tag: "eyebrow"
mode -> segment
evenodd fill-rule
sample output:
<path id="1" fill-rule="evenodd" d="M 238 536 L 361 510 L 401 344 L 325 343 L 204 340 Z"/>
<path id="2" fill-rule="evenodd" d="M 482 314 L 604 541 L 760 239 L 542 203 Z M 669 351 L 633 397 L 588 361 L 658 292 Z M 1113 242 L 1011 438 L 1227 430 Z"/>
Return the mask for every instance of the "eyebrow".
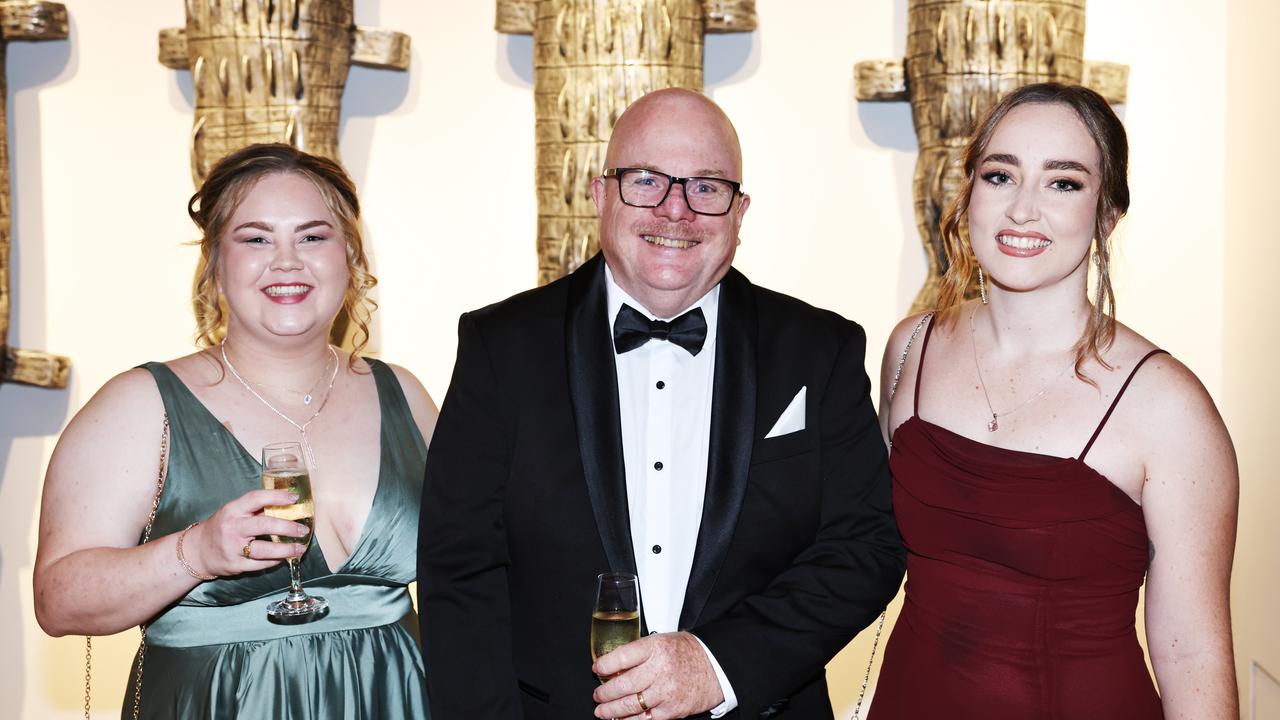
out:
<path id="1" fill-rule="evenodd" d="M 1086 174 L 1091 174 L 1087 167 L 1077 161 L 1067 160 L 1049 160 L 1044 163 L 1044 169 L 1049 170 L 1062 170 L 1077 171 Z"/>
<path id="2" fill-rule="evenodd" d="M 1091 174 L 1088 168 L 1081 163 L 1070 160 L 1046 160 L 1043 165 L 1043 169 L 1047 170 L 1070 171 L 1077 171 L 1086 174 Z M 1004 153 L 994 153 L 985 157 L 982 162 L 984 164 L 993 162 L 1007 164 L 1017 167 L 1021 167 L 1020 161 L 1015 155 Z"/>
<path id="3" fill-rule="evenodd" d="M 266 232 L 272 232 L 275 228 L 269 224 L 259 221 L 248 221 L 234 228 L 233 232 L 245 229 L 254 229 Z M 321 226 L 332 228 L 331 224 L 324 220 L 314 220 L 300 224 L 296 227 L 294 231 L 299 232 Z"/>

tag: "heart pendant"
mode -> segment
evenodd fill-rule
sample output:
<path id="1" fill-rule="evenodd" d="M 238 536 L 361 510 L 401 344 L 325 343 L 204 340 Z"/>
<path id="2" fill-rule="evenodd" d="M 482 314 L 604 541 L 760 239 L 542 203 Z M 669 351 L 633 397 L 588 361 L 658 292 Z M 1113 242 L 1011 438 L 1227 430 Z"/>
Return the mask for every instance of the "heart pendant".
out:
<path id="1" fill-rule="evenodd" d="M 989 432 L 993 432 L 997 431 L 999 427 L 998 425 L 997 416 L 993 413 L 992 420 L 987 424 L 987 428 Z"/>

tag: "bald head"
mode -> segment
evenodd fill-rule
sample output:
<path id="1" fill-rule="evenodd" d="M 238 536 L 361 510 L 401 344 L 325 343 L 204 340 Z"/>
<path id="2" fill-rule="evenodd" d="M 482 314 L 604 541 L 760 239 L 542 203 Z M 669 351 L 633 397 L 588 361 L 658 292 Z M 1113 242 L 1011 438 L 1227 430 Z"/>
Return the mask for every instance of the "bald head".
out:
<path id="1" fill-rule="evenodd" d="M 615 124 L 605 158 L 605 167 L 623 166 L 660 168 L 671 163 L 668 158 L 649 158 L 637 165 L 636 157 L 628 157 L 628 152 L 638 145 L 645 146 L 654 134 L 670 134 L 674 130 L 688 136 L 690 141 L 701 144 L 704 150 L 723 156 L 729 162 L 713 176 L 719 175 L 738 181 L 742 181 L 742 158 L 740 142 L 732 122 L 718 105 L 701 93 L 682 88 L 665 88 L 645 95 L 628 107 Z"/>
<path id="2" fill-rule="evenodd" d="M 728 272 L 739 241 L 738 232 L 751 199 L 739 190 L 742 179 L 741 150 L 737 134 L 725 113 L 704 95 L 684 89 L 665 89 L 648 94 L 632 104 L 616 122 L 606 154 L 604 174 L 593 179 L 590 191 L 600 213 L 600 242 L 605 261 L 619 287 L 658 318 L 674 318 L 711 290 Z M 724 184 L 712 180 L 736 182 L 726 210 L 718 214 L 703 201 Z M 657 206 L 623 199 L 623 182 L 631 193 L 665 192 L 661 199 L 648 197 Z M 713 210 L 712 214 L 694 211 L 688 200 L 692 195 L 700 208 Z"/>

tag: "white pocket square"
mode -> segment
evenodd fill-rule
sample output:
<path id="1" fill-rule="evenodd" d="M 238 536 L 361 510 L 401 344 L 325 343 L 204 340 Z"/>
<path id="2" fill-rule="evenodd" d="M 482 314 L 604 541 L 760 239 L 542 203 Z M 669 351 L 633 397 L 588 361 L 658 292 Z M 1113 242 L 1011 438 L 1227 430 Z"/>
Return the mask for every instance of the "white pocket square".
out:
<path id="1" fill-rule="evenodd" d="M 802 386 L 765 437 L 766 439 L 780 436 L 800 431 L 805 429 L 806 402 L 805 404 L 807 386 Z"/>

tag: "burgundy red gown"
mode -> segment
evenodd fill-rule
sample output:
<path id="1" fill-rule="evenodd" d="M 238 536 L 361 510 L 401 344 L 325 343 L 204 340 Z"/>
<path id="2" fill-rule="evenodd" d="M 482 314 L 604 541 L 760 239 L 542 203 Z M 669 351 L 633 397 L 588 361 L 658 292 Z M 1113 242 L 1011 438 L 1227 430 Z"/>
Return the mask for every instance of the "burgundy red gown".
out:
<path id="1" fill-rule="evenodd" d="M 883 664 L 868 717 L 872 720 L 955 718 L 1066 720 L 1141 720 L 1164 717 L 1135 632 L 1135 609 L 1148 564 L 1148 539 L 1141 509 L 1126 494 L 1083 461 L 1133 377 L 1132 373 L 1078 458 L 1063 458 L 986 446 L 920 418 L 920 384 L 931 326 L 923 337 L 913 416 L 894 431 L 891 458 L 894 510 L 909 556 L 904 606 L 885 649 Z"/>

